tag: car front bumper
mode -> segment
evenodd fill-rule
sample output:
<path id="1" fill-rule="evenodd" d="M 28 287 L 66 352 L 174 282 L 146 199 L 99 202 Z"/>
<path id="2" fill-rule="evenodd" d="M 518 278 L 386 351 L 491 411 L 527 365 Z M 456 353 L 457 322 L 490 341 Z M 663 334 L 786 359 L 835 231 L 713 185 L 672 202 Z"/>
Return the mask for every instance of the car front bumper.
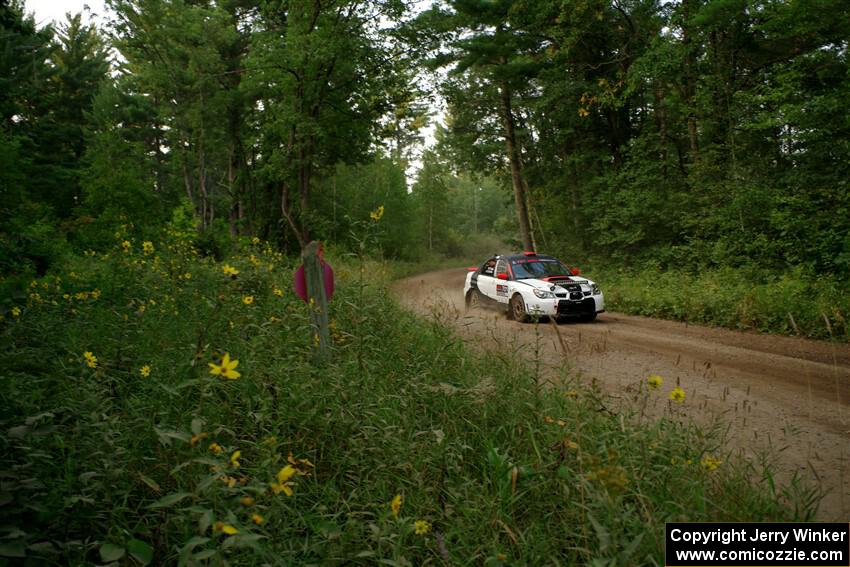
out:
<path id="1" fill-rule="evenodd" d="M 561 298 L 549 298 L 541 299 L 536 297 L 530 298 L 524 298 L 526 305 L 526 310 L 529 315 L 547 316 L 554 317 L 584 316 L 602 312 L 605 310 L 604 294 L 598 294 L 599 295 L 586 296 L 579 300 L 573 300 Z"/>

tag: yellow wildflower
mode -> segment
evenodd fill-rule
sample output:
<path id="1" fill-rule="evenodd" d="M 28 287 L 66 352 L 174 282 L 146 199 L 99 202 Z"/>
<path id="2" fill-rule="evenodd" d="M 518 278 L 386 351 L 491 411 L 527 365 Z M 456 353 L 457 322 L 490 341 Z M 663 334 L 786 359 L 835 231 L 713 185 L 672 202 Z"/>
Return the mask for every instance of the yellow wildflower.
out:
<path id="1" fill-rule="evenodd" d="M 717 459 L 711 455 L 707 454 L 701 459 L 701 464 L 706 471 L 711 472 L 715 471 L 722 463 L 722 460 Z"/>
<path id="2" fill-rule="evenodd" d="M 87 366 L 91 368 L 97 368 L 98 364 L 98 360 L 96 356 L 90 351 L 86 351 L 83 355 L 86 360 Z"/>
<path id="3" fill-rule="evenodd" d="M 403 504 L 403 500 L 402 495 L 398 494 L 391 500 L 391 508 L 393 516 L 397 517 L 401 508 Z"/>
<path id="4" fill-rule="evenodd" d="M 275 296 L 282 297 L 284 294 L 282 290 L 278 288 L 274 288 L 273 292 Z"/>
<path id="5" fill-rule="evenodd" d="M 293 491 L 291 487 L 293 483 L 269 483 L 275 495 L 281 493 L 279 492 L 283 492 L 289 497 L 293 496 Z"/>
<path id="6" fill-rule="evenodd" d="M 97 300 L 100 296 L 102 292 L 98 289 L 94 289 L 90 294 L 92 298 L 92 299 Z"/>
<path id="7" fill-rule="evenodd" d="M 264 519 L 261 515 L 254 513 L 256 514 L 252 514 L 251 519 L 253 523 L 257 525 L 261 525 L 264 521 Z"/>
<path id="8" fill-rule="evenodd" d="M 251 305 L 254 301 L 254 297 L 252 296 L 244 296 L 242 300 L 245 305 Z"/>
<path id="9" fill-rule="evenodd" d="M 121 245 L 123 250 L 125 253 L 129 253 L 131 249 L 132 245 L 129 241 L 125 240 L 124 240 Z"/>
<path id="10" fill-rule="evenodd" d="M 682 403 L 685 399 L 685 392 L 681 388 L 677 386 L 677 387 L 673 389 L 670 393 L 670 400 L 678 403 Z"/>
<path id="11" fill-rule="evenodd" d="M 14 318 L 16 318 L 20 317 L 21 313 L 21 309 L 16 306 L 11 309 L 11 313 Z"/>
<path id="12" fill-rule="evenodd" d="M 418 520 L 414 522 L 415 535 L 424 535 L 430 532 L 431 528 L 431 524 L 424 520 Z"/>
<path id="13" fill-rule="evenodd" d="M 192 275 L 190 272 L 186 272 L 183 276 L 184 279 L 188 280 L 192 279 Z"/>
<path id="14" fill-rule="evenodd" d="M 294 484 L 291 480 L 299 471 L 291 465 L 285 465 L 277 474 L 277 483 L 271 483 L 271 488 L 276 495 L 283 491 L 288 496 L 292 496 L 293 492 L 291 488 Z"/>
<path id="15" fill-rule="evenodd" d="M 618 465 L 609 465 L 596 469 L 588 474 L 588 479 L 597 482 L 610 492 L 621 492 L 629 482 L 625 469 Z"/>
<path id="16" fill-rule="evenodd" d="M 239 459 L 241 455 L 241 451 L 237 450 L 231 455 L 230 459 L 231 465 L 235 468 L 239 468 L 240 464 Z"/>
<path id="17" fill-rule="evenodd" d="M 384 206 L 382 205 L 375 210 L 370 213 L 370 218 L 375 222 L 379 221 L 382 217 L 384 213 Z"/>
<path id="18" fill-rule="evenodd" d="M 235 268 L 227 264 L 222 265 L 222 270 L 224 274 L 230 276 L 234 279 L 239 273 L 239 271 Z"/>
<path id="19" fill-rule="evenodd" d="M 252 239 L 252 244 L 256 245 L 260 243 L 260 241 L 259 237 L 255 236 Z"/>
<path id="20" fill-rule="evenodd" d="M 151 373 L 151 368 L 149 365 L 145 365 L 140 368 L 139 372 L 142 377 L 149 377 Z"/>
<path id="21" fill-rule="evenodd" d="M 220 480 L 226 484 L 229 488 L 233 488 L 235 487 L 237 483 L 237 479 L 226 475 L 223 475 L 219 477 L 219 481 Z"/>
<path id="22" fill-rule="evenodd" d="M 222 453 L 223 449 L 218 443 L 214 442 L 210 444 L 209 449 L 212 452 L 217 455 Z"/>
<path id="23" fill-rule="evenodd" d="M 213 526 L 213 532 L 221 532 L 227 535 L 234 535 L 238 533 L 238 529 L 228 524 L 225 524 L 221 522 L 215 522 Z"/>
<path id="24" fill-rule="evenodd" d="M 229 353 L 225 353 L 219 366 L 213 363 L 208 363 L 210 369 L 210 373 L 214 375 L 220 375 L 227 379 L 233 380 L 238 379 L 242 374 L 235 370 L 239 363 L 237 359 L 230 360 Z"/>
<path id="25" fill-rule="evenodd" d="M 208 437 L 208 435 L 205 431 L 200 433 L 192 436 L 190 443 L 191 447 L 195 447 L 199 442 Z"/>
<path id="26" fill-rule="evenodd" d="M 252 506 L 255 502 L 254 498 L 249 496 L 245 496 L 240 499 L 240 503 L 245 506 L 248 507 Z"/>
<path id="27" fill-rule="evenodd" d="M 650 375 L 647 379 L 647 383 L 651 389 L 655 389 L 659 388 L 663 383 L 663 378 L 658 375 Z"/>
<path id="28" fill-rule="evenodd" d="M 298 472 L 296 468 L 291 465 L 287 465 L 278 472 L 277 476 L 278 482 L 283 483 L 288 481 Z"/>
<path id="29" fill-rule="evenodd" d="M 307 459 L 295 459 L 290 451 L 288 455 L 287 459 L 290 464 L 295 467 L 298 474 L 302 476 L 308 476 L 309 472 L 303 469 L 305 468 L 303 467 L 312 468 L 316 466 Z"/>
<path id="30" fill-rule="evenodd" d="M 144 241 L 142 246 L 143 248 L 143 252 L 145 255 L 149 255 L 153 253 L 155 249 L 153 243 L 149 241 Z"/>

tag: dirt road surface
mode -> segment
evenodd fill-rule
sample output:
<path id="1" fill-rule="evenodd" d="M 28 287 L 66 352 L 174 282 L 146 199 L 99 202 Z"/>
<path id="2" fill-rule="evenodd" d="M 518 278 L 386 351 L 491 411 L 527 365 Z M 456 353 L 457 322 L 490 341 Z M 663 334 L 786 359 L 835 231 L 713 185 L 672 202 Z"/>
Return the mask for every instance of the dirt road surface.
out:
<path id="1" fill-rule="evenodd" d="M 583 380 L 595 379 L 614 400 L 627 397 L 647 375 L 658 374 L 664 378 L 663 394 L 655 398 L 655 412 L 660 416 L 667 408 L 666 394 L 677 382 L 686 392 L 685 406 L 694 420 L 708 425 L 719 416 L 728 427 L 726 454 L 741 454 L 751 458 L 768 448 L 775 458 L 778 482 L 787 482 L 795 472 L 812 486 L 821 486 L 826 492 L 818 513 L 818 520 L 850 521 L 850 345 L 732 331 L 607 312 L 592 323 L 568 322 L 557 325 L 558 334 L 550 323 L 524 324 L 509 320 L 502 314 L 488 310 L 465 311 L 462 292 L 466 269 L 453 269 L 412 276 L 393 285 L 395 294 L 403 305 L 424 315 L 436 317 L 454 326 L 459 338 L 476 349 L 506 348 L 510 345 L 533 356 L 533 344 L 538 342 L 542 361 L 552 367 L 568 366 L 573 376 Z M 566 349 L 559 344 L 558 333 Z"/>

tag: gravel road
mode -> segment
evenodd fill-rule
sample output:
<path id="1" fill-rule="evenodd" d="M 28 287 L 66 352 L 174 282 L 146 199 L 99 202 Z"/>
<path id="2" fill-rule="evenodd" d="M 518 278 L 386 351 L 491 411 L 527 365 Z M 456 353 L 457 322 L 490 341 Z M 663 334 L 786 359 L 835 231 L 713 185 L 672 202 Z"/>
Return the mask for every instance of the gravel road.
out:
<path id="1" fill-rule="evenodd" d="M 595 379 L 613 400 L 629 398 L 650 373 L 663 376 L 665 393 L 677 383 L 686 391 L 686 411 L 700 423 L 710 424 L 719 417 L 728 429 L 726 452 L 752 457 L 769 448 L 779 470 L 778 482 L 787 482 L 794 472 L 811 484 L 827 490 L 818 514 L 820 520 L 848 521 L 850 513 L 850 345 L 726 330 L 614 313 L 603 313 L 594 323 L 568 322 L 559 324 L 556 331 L 550 323 L 520 324 L 492 310 L 465 311 L 462 295 L 465 268 L 425 273 L 395 283 L 394 291 L 401 304 L 424 315 L 437 317 L 455 327 L 459 339 L 476 348 L 517 348 L 533 357 L 533 343 L 538 342 L 542 361 L 551 368 L 567 366 L 572 376 L 582 380 Z M 667 400 L 659 394 L 650 410 L 659 415 L 667 411 Z"/>

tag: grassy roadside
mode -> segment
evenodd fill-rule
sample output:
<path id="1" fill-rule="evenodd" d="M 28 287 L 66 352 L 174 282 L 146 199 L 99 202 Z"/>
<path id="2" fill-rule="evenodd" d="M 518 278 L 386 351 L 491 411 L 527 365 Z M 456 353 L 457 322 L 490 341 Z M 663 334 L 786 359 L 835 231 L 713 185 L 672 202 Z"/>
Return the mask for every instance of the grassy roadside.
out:
<path id="1" fill-rule="evenodd" d="M 823 339 L 850 340 L 850 326 L 847 319 L 850 314 L 850 283 L 831 276 L 815 276 L 796 269 L 780 275 L 750 272 L 729 268 L 704 271 L 697 274 L 681 271 L 650 268 L 637 271 L 608 268 L 601 264 L 596 266 L 590 276 L 602 285 L 606 295 L 608 309 L 625 313 L 739 329 Z"/>
<path id="2" fill-rule="evenodd" d="M 803 520 L 813 516 L 813 496 L 795 485 L 781 493 L 768 481 L 772 473 L 726 458 L 717 432 L 697 429 L 688 420 L 688 401 L 669 401 L 667 417 L 654 422 L 641 417 L 640 404 L 651 397 L 672 395 L 669 383 L 653 389 L 644 377 L 635 377 L 633 411 L 611 412 L 593 386 L 575 383 L 544 389 L 537 387 L 533 362 L 509 352 L 502 357 L 480 357 L 464 350 L 446 327 L 420 319 L 398 308 L 385 292 L 387 270 L 375 264 L 336 263 L 338 289 L 332 303 L 334 358 L 326 368 L 313 367 L 307 307 L 289 291 L 293 264 L 259 242 L 244 243 L 225 264 L 201 257 L 176 234 L 145 245 L 122 235 L 113 251 L 74 259 L 60 272 L 33 283 L 27 301 L 4 315 L 0 336 L 7 359 L 1 381 L 0 451 L 4 476 L 0 496 L 0 564 L 162 564 L 211 565 L 387 563 L 397 565 L 663 564 L 663 527 L 666 520 Z"/>

